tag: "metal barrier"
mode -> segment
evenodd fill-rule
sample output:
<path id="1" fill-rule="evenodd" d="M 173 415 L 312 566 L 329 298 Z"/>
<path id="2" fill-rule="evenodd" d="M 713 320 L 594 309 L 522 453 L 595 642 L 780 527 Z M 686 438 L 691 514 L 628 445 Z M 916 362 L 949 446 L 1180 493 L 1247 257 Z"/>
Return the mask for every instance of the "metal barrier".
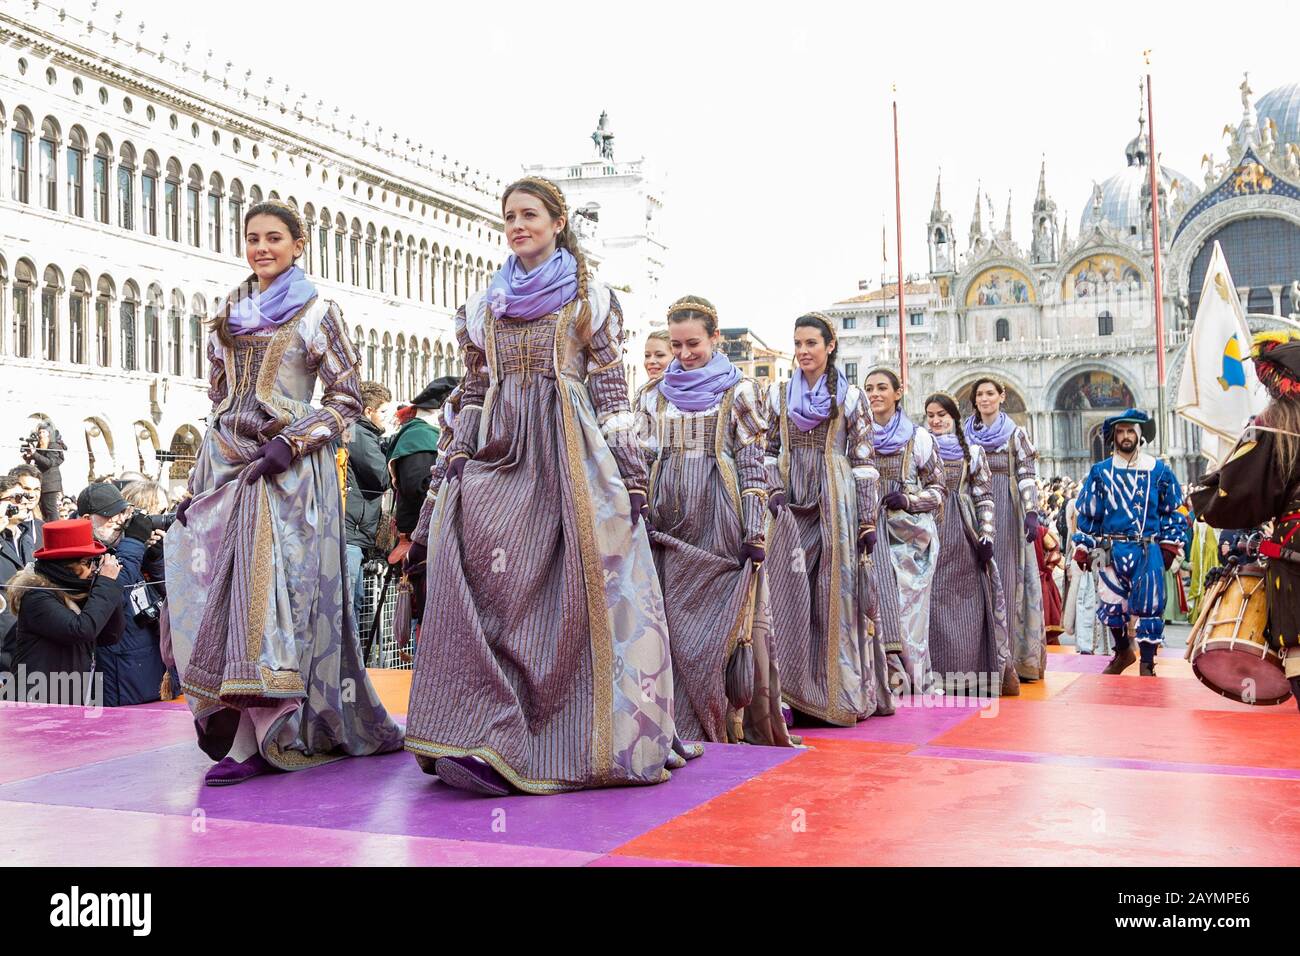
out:
<path id="1" fill-rule="evenodd" d="M 380 615 L 380 626 L 369 649 L 366 667 L 389 669 L 412 669 L 415 646 L 415 626 L 410 640 L 405 648 L 399 648 L 397 639 L 393 632 L 393 620 L 396 604 L 396 580 L 390 586 L 378 611 Z M 372 560 L 364 563 L 362 569 L 363 595 L 361 605 L 357 610 L 362 646 L 369 637 L 388 566 L 384 560 Z"/>

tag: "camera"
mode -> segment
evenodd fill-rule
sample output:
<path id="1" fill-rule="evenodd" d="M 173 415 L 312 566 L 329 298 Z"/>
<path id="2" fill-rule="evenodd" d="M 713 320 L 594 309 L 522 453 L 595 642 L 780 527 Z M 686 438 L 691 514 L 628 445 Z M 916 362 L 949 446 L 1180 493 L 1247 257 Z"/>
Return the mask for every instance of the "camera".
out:
<path id="1" fill-rule="evenodd" d="M 173 512 L 160 515 L 149 515 L 147 516 L 151 526 L 154 531 L 167 531 L 176 520 L 176 513 Z"/>
<path id="2" fill-rule="evenodd" d="M 15 516 L 19 514 L 21 509 L 17 505 L 11 504 L 5 505 L 4 517 L 7 519 Z"/>

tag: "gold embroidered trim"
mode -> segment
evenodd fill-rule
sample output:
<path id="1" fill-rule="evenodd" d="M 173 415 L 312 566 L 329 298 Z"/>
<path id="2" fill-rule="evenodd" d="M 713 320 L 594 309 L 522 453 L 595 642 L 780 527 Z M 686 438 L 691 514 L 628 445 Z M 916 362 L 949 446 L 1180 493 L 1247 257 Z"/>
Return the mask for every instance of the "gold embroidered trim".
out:
<path id="1" fill-rule="evenodd" d="M 593 701 L 593 760 L 596 783 L 604 783 L 612 779 L 613 652 L 607 604 L 604 593 L 604 579 L 595 538 L 593 508 L 577 437 L 578 424 L 572 395 L 560 373 L 558 350 L 560 342 L 566 340 L 574 317 L 576 300 L 562 308 L 556 328 L 556 387 L 562 415 L 566 456 L 573 493 L 580 540 L 579 551 L 584 573 L 584 587 L 587 599 L 592 653 Z"/>
<path id="2" fill-rule="evenodd" d="M 829 605 L 826 618 L 827 713 L 838 721 L 853 720 L 854 715 L 840 709 L 839 698 L 842 688 L 842 677 L 839 665 L 839 649 L 842 638 L 842 570 L 845 565 L 845 556 L 842 552 L 841 536 L 844 531 L 840 525 L 840 499 L 848 490 L 841 487 L 835 464 L 835 450 L 839 437 L 845 430 L 845 416 L 839 414 L 827 429 L 823 463 L 826 472 L 828 499 L 824 505 L 830 512 L 830 538 L 831 544 Z M 859 663 L 865 672 L 866 661 Z M 849 566 L 856 567 L 856 562 L 848 561 Z"/>
<path id="3" fill-rule="evenodd" d="M 731 500 L 744 534 L 743 528 L 744 518 L 739 492 L 739 480 L 732 460 L 725 455 L 725 437 L 732 430 L 731 413 L 734 402 L 735 392 L 741 383 L 739 382 L 725 393 L 716 414 L 714 442 L 715 446 L 715 457 L 724 480 L 724 485 Z"/>
<path id="4" fill-rule="evenodd" d="M 246 643 L 249 661 L 259 661 L 263 644 L 270 585 L 273 575 L 272 547 L 273 541 L 270 513 L 269 497 L 265 479 L 258 482 L 257 526 L 255 531 L 252 576 L 252 592 L 247 613 Z"/>
<path id="5" fill-rule="evenodd" d="M 556 780 L 528 778 L 517 773 L 494 748 L 488 747 L 467 748 L 444 744 L 422 738 L 414 737 L 408 734 L 404 740 L 404 749 L 415 754 L 435 759 L 442 757 L 478 757 L 484 760 L 505 779 L 520 790 L 535 794 L 547 794 L 583 789 L 583 785 Z"/>

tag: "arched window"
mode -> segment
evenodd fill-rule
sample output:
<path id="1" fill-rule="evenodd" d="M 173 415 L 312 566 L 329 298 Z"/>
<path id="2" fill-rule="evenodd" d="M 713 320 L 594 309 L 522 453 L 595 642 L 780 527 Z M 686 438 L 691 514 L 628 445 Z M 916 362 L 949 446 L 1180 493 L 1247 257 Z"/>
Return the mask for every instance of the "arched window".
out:
<path id="1" fill-rule="evenodd" d="M 134 186 L 136 159 L 133 145 L 125 141 L 120 148 L 119 153 L 117 179 L 118 192 L 117 213 L 117 222 L 119 227 L 125 230 L 134 230 Z"/>
<path id="2" fill-rule="evenodd" d="M 334 240 L 335 244 L 335 279 L 340 283 L 345 282 L 344 255 L 344 246 L 347 229 L 346 221 L 341 213 L 336 215 Z"/>
<path id="3" fill-rule="evenodd" d="M 79 126 L 73 126 L 70 132 L 66 154 L 66 176 L 67 210 L 70 215 L 85 218 L 84 178 L 85 159 L 89 143 L 85 131 Z"/>
<path id="4" fill-rule="evenodd" d="M 63 291 L 62 275 L 56 267 L 51 265 L 45 268 L 41 293 L 41 344 L 40 357 L 47 361 L 57 361 L 59 356 L 59 316 L 58 303 Z"/>
<path id="5" fill-rule="evenodd" d="M 158 193 L 159 171 L 158 159 L 154 151 L 147 151 L 144 156 L 141 182 L 142 186 L 141 206 L 143 231 L 152 236 L 158 236 Z"/>
<path id="6" fill-rule="evenodd" d="M 147 372 L 157 373 L 161 370 L 162 356 L 160 326 L 164 306 L 162 289 L 155 284 L 149 288 L 148 298 L 144 310 L 144 367 Z"/>
<path id="7" fill-rule="evenodd" d="M 33 130 L 31 115 L 25 108 L 20 107 L 15 111 L 13 127 L 11 134 L 11 196 L 15 201 L 26 204 L 30 202 L 30 172 L 31 158 L 30 154 Z"/>
<path id="8" fill-rule="evenodd" d="M 408 397 L 413 398 L 417 396 L 429 379 L 420 377 L 419 362 L 420 354 L 417 340 L 413 334 L 408 340 L 409 351 L 408 356 Z"/>
<path id="9" fill-rule="evenodd" d="M 8 273 L 5 258 L 0 254 L 0 355 L 6 354 L 6 321 Z M 0 109 L 0 122 L 3 122 L 3 109 Z"/>
<path id="10" fill-rule="evenodd" d="M 454 266 L 453 287 L 454 296 L 453 307 L 458 309 L 461 303 L 462 265 L 461 254 L 458 250 L 455 254 Z"/>
<path id="11" fill-rule="evenodd" d="M 255 185 L 250 188 L 249 195 L 249 201 L 251 205 L 256 205 L 263 202 L 263 195 L 262 190 L 257 186 Z"/>
<path id="12" fill-rule="evenodd" d="M 452 300 L 448 292 L 448 284 L 453 268 L 451 251 L 448 247 L 444 247 L 442 258 L 441 283 L 442 299 L 443 307 L 449 307 Z"/>
<path id="13" fill-rule="evenodd" d="M 435 379 L 443 376 L 443 345 L 440 341 L 436 343 L 433 356 L 433 360 L 432 377 Z"/>
<path id="14" fill-rule="evenodd" d="M 180 163 L 174 158 L 170 158 L 167 164 L 164 186 L 164 202 L 165 236 L 169 241 L 180 242 L 180 208 L 181 172 Z"/>
<path id="15" fill-rule="evenodd" d="M 102 368 L 110 367 L 112 362 L 111 313 L 112 303 L 115 296 L 115 289 L 112 279 L 107 275 L 101 275 L 96 285 L 95 314 L 95 346 L 96 364 Z"/>
<path id="16" fill-rule="evenodd" d="M 305 272 L 312 275 L 315 271 L 315 260 L 313 252 L 316 224 L 316 212 L 313 204 L 307 203 L 303 209 L 304 241 L 304 250 L 300 261 Z"/>
<path id="17" fill-rule="evenodd" d="M 359 363 L 363 359 L 365 352 L 365 336 L 363 328 L 359 325 L 354 328 L 353 337 L 353 345 L 357 355 Z"/>
<path id="18" fill-rule="evenodd" d="M 326 208 L 321 208 L 317 230 L 317 255 L 319 276 L 324 279 L 329 279 L 330 236 L 332 223 L 330 214 Z"/>
<path id="19" fill-rule="evenodd" d="M 189 351 L 190 355 L 189 368 L 191 375 L 197 379 L 203 379 L 205 375 L 205 355 L 206 339 L 203 328 L 207 310 L 206 302 L 203 296 L 196 293 L 192 298 L 189 322 Z"/>
<path id="20" fill-rule="evenodd" d="M 374 224 L 367 224 L 365 244 L 365 285 L 368 290 L 374 288 L 374 275 L 376 236 Z"/>
<path id="21" fill-rule="evenodd" d="M 386 288 L 386 277 L 389 258 L 393 251 L 390 237 L 387 227 L 384 227 L 380 236 L 379 251 L 380 258 L 378 279 L 380 292 L 384 292 Z M 396 292 L 395 284 L 392 291 Z"/>
<path id="22" fill-rule="evenodd" d="M 996 331 L 995 336 L 997 342 L 1010 341 L 1010 330 L 1009 321 L 1005 318 L 999 318 L 996 322 Z"/>
<path id="23" fill-rule="evenodd" d="M 222 252 L 222 208 L 224 192 L 224 182 L 221 174 L 213 172 L 209 178 L 208 186 L 207 215 L 207 226 L 208 246 L 211 251 L 218 254 Z"/>
<path id="24" fill-rule="evenodd" d="M 93 201 L 95 221 L 105 224 L 110 223 L 110 171 L 114 150 L 110 139 L 105 134 L 101 134 L 96 141 L 93 171 Z"/>
<path id="25" fill-rule="evenodd" d="M 377 331 L 371 330 L 369 334 L 366 353 L 366 378 L 371 381 L 375 380 L 376 364 L 378 344 Z"/>
<path id="26" fill-rule="evenodd" d="M 412 267 L 417 262 L 414 238 L 408 236 L 406 260 L 405 263 L 405 294 L 408 299 L 412 299 Z"/>
<path id="27" fill-rule="evenodd" d="M 391 373 L 392 369 L 392 340 L 389 333 L 384 333 L 383 340 L 381 358 L 381 370 L 380 381 L 391 390 L 394 386 Z"/>
<path id="28" fill-rule="evenodd" d="M 425 383 L 432 381 L 430 374 L 431 368 L 431 347 L 429 342 L 426 338 L 422 343 L 421 381 Z"/>
<path id="29" fill-rule="evenodd" d="M 407 399 L 405 392 L 406 380 L 406 344 L 405 335 L 398 333 L 396 344 L 394 391 L 396 399 L 401 402 Z M 417 393 L 411 393 L 412 397 Z"/>
<path id="30" fill-rule="evenodd" d="M 1114 334 L 1114 322 L 1112 314 L 1108 311 L 1104 311 L 1098 314 L 1098 336 L 1109 336 Z"/>
<path id="31" fill-rule="evenodd" d="M 360 264 L 361 250 L 361 228 L 359 220 L 355 219 L 352 222 L 352 231 L 350 239 L 351 281 L 354 286 L 360 286 L 361 280 L 361 268 Z"/>
<path id="32" fill-rule="evenodd" d="M 198 166 L 193 165 L 189 168 L 187 190 L 187 236 L 189 244 L 196 248 L 201 247 L 202 241 L 202 194 L 204 181 L 202 173 Z"/>
<path id="33" fill-rule="evenodd" d="M 87 364 L 87 346 L 88 340 L 87 317 L 89 312 L 90 290 L 90 277 L 84 270 L 78 270 L 73 274 L 69 302 L 68 361 L 74 364 L 82 365 Z"/>
<path id="34" fill-rule="evenodd" d="M 140 299 L 138 288 L 133 281 L 128 280 L 125 284 L 119 314 L 121 329 L 121 367 L 127 371 L 133 371 L 139 368 L 137 349 L 138 333 L 137 319 Z"/>
<path id="35" fill-rule="evenodd" d="M 180 290 L 173 290 L 168 315 L 168 374 L 177 377 L 183 375 L 184 335 L 186 298 Z"/>
<path id="36" fill-rule="evenodd" d="M 422 302 L 426 301 L 426 265 L 429 256 L 427 240 L 422 239 L 420 242 L 418 265 L 418 301 Z"/>
<path id="37" fill-rule="evenodd" d="M 484 273 L 484 267 L 482 258 L 478 258 L 475 263 L 474 280 L 474 292 L 480 291 Z M 469 291 L 467 286 L 467 300 Z"/>
<path id="38" fill-rule="evenodd" d="M 32 311 L 36 285 L 35 268 L 29 260 L 21 259 L 16 264 L 13 294 L 14 316 L 14 353 L 17 357 L 30 358 L 33 354 L 32 331 L 33 326 Z"/>
<path id="39" fill-rule="evenodd" d="M 53 211 L 58 209 L 57 171 L 58 167 L 57 155 L 61 136 L 59 124 L 51 117 L 46 117 L 42 124 L 38 163 L 38 202 L 43 208 Z"/>
<path id="40" fill-rule="evenodd" d="M 242 257 L 244 245 L 242 240 L 243 230 L 244 188 L 240 180 L 236 178 L 231 180 L 228 204 L 228 208 L 230 224 L 230 245 L 231 253 L 237 258 Z"/>

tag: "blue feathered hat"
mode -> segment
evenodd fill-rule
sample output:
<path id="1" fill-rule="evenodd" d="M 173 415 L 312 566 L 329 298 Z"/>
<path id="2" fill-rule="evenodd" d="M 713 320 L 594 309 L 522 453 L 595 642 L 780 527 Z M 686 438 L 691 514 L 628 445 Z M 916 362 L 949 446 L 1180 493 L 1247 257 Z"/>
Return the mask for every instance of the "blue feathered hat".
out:
<path id="1" fill-rule="evenodd" d="M 1106 418 L 1103 423 L 1102 430 L 1104 440 L 1108 443 L 1112 443 L 1114 427 L 1118 424 L 1125 423 L 1138 425 L 1142 439 L 1147 443 L 1153 442 L 1156 434 L 1156 424 L 1149 414 L 1135 408 L 1131 408 L 1119 414 Z"/>

